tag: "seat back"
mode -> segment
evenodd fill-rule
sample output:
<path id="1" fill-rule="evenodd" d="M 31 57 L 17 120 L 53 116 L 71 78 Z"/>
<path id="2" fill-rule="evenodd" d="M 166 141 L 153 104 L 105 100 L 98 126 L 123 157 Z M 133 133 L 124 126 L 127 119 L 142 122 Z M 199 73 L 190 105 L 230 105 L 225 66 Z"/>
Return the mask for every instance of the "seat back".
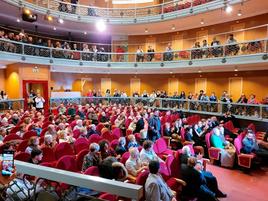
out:
<path id="1" fill-rule="evenodd" d="M 160 139 L 156 140 L 155 144 L 153 145 L 157 147 L 155 150 L 154 148 L 155 152 L 157 150 L 156 154 L 160 154 L 167 150 L 168 149 L 166 141 L 162 138 L 158 138 Z"/>
<path id="2" fill-rule="evenodd" d="M 93 134 L 91 135 L 90 135 L 89 139 L 88 137 L 89 144 L 94 143 L 92 142 L 99 143 L 103 138 L 97 134 Z"/>
<path id="3" fill-rule="evenodd" d="M 70 155 L 74 155 L 74 152 L 70 144 L 66 142 L 61 142 L 63 143 L 59 143 L 58 146 L 57 144 L 54 150 L 54 153 L 57 160 L 61 158 L 63 156 Z"/>
<path id="4" fill-rule="evenodd" d="M 105 193 L 101 195 L 97 198 L 106 200 L 111 201 L 117 201 L 118 197 L 118 196 L 107 193 Z"/>
<path id="5" fill-rule="evenodd" d="M 99 123 L 96 127 L 96 131 L 99 133 L 101 133 L 102 128 L 103 130 L 104 125 L 101 123 Z"/>
<path id="6" fill-rule="evenodd" d="M 207 147 L 208 148 L 212 147 L 211 146 L 211 141 L 210 141 L 212 133 L 210 132 L 205 135 L 205 139 Z"/>
<path id="7" fill-rule="evenodd" d="M 45 147 L 41 149 L 43 153 L 43 157 L 42 162 L 52 162 L 56 160 L 55 157 L 53 149 L 48 147 Z"/>
<path id="8" fill-rule="evenodd" d="M 14 140 L 21 140 L 22 138 L 16 134 L 10 134 L 6 136 L 5 137 L 3 141 L 4 142 L 6 142 Z"/>
<path id="9" fill-rule="evenodd" d="M 115 150 L 115 149 L 119 143 L 118 139 L 115 139 L 111 141 L 110 145 L 113 150 Z"/>
<path id="10" fill-rule="evenodd" d="M 76 154 L 77 154 L 81 151 L 85 149 L 88 150 L 89 148 L 89 141 L 87 139 L 83 138 L 78 138 L 74 143 L 74 149 Z"/>
<path id="11" fill-rule="evenodd" d="M 21 141 L 16 150 L 18 151 L 16 152 L 24 152 L 26 149 L 28 145 L 28 140 L 24 140 L 22 141 Z"/>
<path id="12" fill-rule="evenodd" d="M 89 151 L 88 149 L 83 149 L 85 150 L 82 150 L 77 154 L 76 159 L 76 165 L 78 170 L 82 170 L 82 168 L 84 157 Z"/>
<path id="13" fill-rule="evenodd" d="M 77 129 L 73 131 L 73 136 L 75 139 L 79 138 L 79 137 L 81 133 L 79 129 Z"/>
<path id="14" fill-rule="evenodd" d="M 43 128 L 40 134 L 40 137 L 44 136 L 45 134 L 48 130 L 47 126 L 46 128 Z"/>
<path id="15" fill-rule="evenodd" d="M 181 136 L 182 143 L 183 142 L 185 141 L 185 129 L 182 127 L 180 132 Z"/>
<path id="16" fill-rule="evenodd" d="M 75 156 L 65 155 L 66 156 L 62 156 L 58 161 L 56 165 L 56 168 L 59 169 L 69 171 L 76 172 L 77 170 L 75 158 Z"/>
<path id="17" fill-rule="evenodd" d="M 247 128 L 250 129 L 255 133 L 256 133 L 256 125 L 255 127 L 254 123 L 250 123 Z"/>
<path id="18" fill-rule="evenodd" d="M 98 167 L 96 166 L 92 166 L 88 168 L 84 173 L 86 175 L 96 176 L 100 176 Z"/>
<path id="19" fill-rule="evenodd" d="M 21 152 L 17 154 L 14 156 L 15 161 L 16 160 L 17 160 L 25 162 L 29 162 L 29 161 L 31 157 L 29 153 L 23 152 Z"/>
<path id="20" fill-rule="evenodd" d="M 237 137 L 234 141 L 234 147 L 235 145 L 237 155 L 239 155 L 241 152 L 241 150 L 243 146 L 242 143 L 243 137 L 241 134 L 238 136 Z"/>
<path id="21" fill-rule="evenodd" d="M 130 156 L 130 153 L 129 152 L 125 152 L 121 157 L 120 162 L 125 165 L 126 162 Z"/>
<path id="22" fill-rule="evenodd" d="M 20 127 L 18 126 L 14 126 L 16 127 L 11 128 L 10 133 L 15 133 L 19 131 L 20 129 Z"/>
<path id="23" fill-rule="evenodd" d="M 37 136 L 37 132 L 35 131 L 26 131 L 28 132 L 24 133 L 23 138 L 23 140 L 27 140 L 32 137 L 35 136 Z"/>
<path id="24" fill-rule="evenodd" d="M 121 133 L 121 129 L 116 127 L 116 129 L 115 127 L 112 131 L 112 135 L 113 133 L 116 137 L 117 135 L 117 138 L 120 138 L 122 136 Z"/>
<path id="25" fill-rule="evenodd" d="M 143 186 L 144 188 L 148 175 L 149 175 L 149 171 L 147 170 L 140 172 L 137 177 L 136 180 L 136 184 L 139 185 Z"/>

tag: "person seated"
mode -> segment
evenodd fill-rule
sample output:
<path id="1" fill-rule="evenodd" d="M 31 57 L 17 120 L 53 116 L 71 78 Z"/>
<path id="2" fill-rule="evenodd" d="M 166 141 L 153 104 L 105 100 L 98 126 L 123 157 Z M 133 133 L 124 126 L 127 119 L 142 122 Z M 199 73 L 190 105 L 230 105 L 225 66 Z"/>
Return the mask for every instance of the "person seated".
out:
<path id="1" fill-rule="evenodd" d="M 15 126 L 19 123 L 20 119 L 17 113 L 14 113 L 12 116 L 11 120 L 11 124 L 13 124 Z"/>
<path id="2" fill-rule="evenodd" d="M 168 43 L 168 44 L 164 53 L 163 58 L 164 61 L 172 61 L 174 56 L 173 53 L 172 46 L 171 48 L 171 43 Z"/>
<path id="3" fill-rule="evenodd" d="M 159 161 L 152 160 L 149 164 L 149 168 L 150 174 L 149 174 L 145 184 L 145 195 L 146 201 L 176 201 L 175 195 L 164 180 L 159 172 L 160 168 L 160 164 Z"/>
<path id="4" fill-rule="evenodd" d="M 129 140 L 128 144 L 127 148 L 128 147 L 129 150 L 131 147 L 139 147 L 140 146 L 137 142 L 135 137 L 136 136 L 132 134 L 128 136 L 128 142 Z"/>
<path id="5" fill-rule="evenodd" d="M 197 166 L 197 160 L 195 157 L 191 157 L 187 159 L 187 164 L 182 164 L 181 167 L 181 178 L 186 182 L 186 186 L 184 187 L 183 188 L 182 193 L 182 197 L 186 197 L 197 198 L 198 200 L 207 201 L 215 201 L 217 200 L 216 195 L 217 197 L 216 193 L 211 190 L 207 185 L 206 181 L 204 177 L 200 171 L 201 168 Z"/>
<path id="6" fill-rule="evenodd" d="M 44 142 L 41 146 L 41 148 L 47 147 L 48 148 L 52 148 L 53 149 L 57 144 L 56 140 L 54 139 L 52 135 L 47 135 L 45 136 L 44 137 Z"/>
<path id="7" fill-rule="evenodd" d="M 127 129 L 130 130 L 132 130 L 132 132 L 135 131 L 137 122 L 137 118 L 133 118 L 133 119 L 129 125 Z"/>
<path id="8" fill-rule="evenodd" d="M 147 61 L 152 61 L 155 55 L 155 50 L 151 47 L 153 46 L 148 46 L 147 53 Z"/>
<path id="9" fill-rule="evenodd" d="M 41 136 L 40 135 L 42 131 L 42 128 L 37 125 L 38 124 L 34 123 L 32 125 L 31 131 L 35 131 L 37 134 L 37 136 Z"/>
<path id="10" fill-rule="evenodd" d="M 59 108 L 58 109 L 59 114 L 65 114 L 67 109 L 66 108 L 64 105 L 65 104 L 60 104 Z"/>
<path id="11" fill-rule="evenodd" d="M 76 110 L 73 104 L 71 104 L 68 109 L 67 111 L 67 115 L 71 117 L 74 117 L 76 113 Z"/>
<path id="12" fill-rule="evenodd" d="M 233 34 L 230 34 L 228 39 L 226 43 L 228 44 L 232 44 L 227 46 L 226 47 L 226 54 L 228 55 L 232 54 L 237 55 L 237 53 L 238 53 L 240 49 L 239 45 L 237 45 L 237 40 L 235 39 Z"/>
<path id="13" fill-rule="evenodd" d="M 158 160 L 160 162 L 165 162 L 158 156 L 157 156 L 153 149 L 153 142 L 149 140 L 145 140 L 143 144 L 143 148 L 140 153 L 140 157 L 143 164 L 147 164 L 148 165 L 150 161 L 154 160 Z"/>
<path id="14" fill-rule="evenodd" d="M 98 134 L 99 135 L 98 131 L 96 129 L 96 125 L 95 124 L 91 124 L 89 127 L 89 129 L 87 131 L 87 138 L 91 136 L 93 134 Z"/>
<path id="15" fill-rule="evenodd" d="M 243 92 L 240 97 L 237 102 L 237 103 L 241 103 L 246 104 L 248 101 L 248 99 L 247 99 L 245 94 Z"/>
<path id="16" fill-rule="evenodd" d="M 164 134 L 163 132 L 164 136 L 171 137 L 172 135 L 171 127 L 169 122 L 166 122 L 165 125 L 164 130 Z"/>
<path id="17" fill-rule="evenodd" d="M 126 147 L 126 141 L 125 137 L 120 137 L 118 141 L 120 143 L 116 146 L 115 151 L 117 155 L 121 155 L 121 156 L 127 151 L 125 145 Z"/>
<path id="18" fill-rule="evenodd" d="M 219 127 L 215 127 L 213 130 L 213 134 L 211 136 L 211 143 L 213 147 L 221 149 L 221 156 L 220 158 L 221 162 L 221 166 L 226 167 L 232 168 L 234 164 L 235 157 L 235 153 L 236 151 L 234 146 L 228 141 L 226 141 L 224 136 L 220 131 Z"/>
<path id="19" fill-rule="evenodd" d="M 127 178 L 128 174 L 127 170 L 123 164 L 117 161 L 118 160 L 114 157 L 110 156 L 101 161 L 98 167 L 100 176 L 101 177 L 108 179 L 113 179 L 119 181 L 123 181 Z"/>
<path id="20" fill-rule="evenodd" d="M 248 102 L 246 103 L 251 104 L 258 104 L 258 100 L 257 102 L 256 97 L 254 94 L 251 94 L 249 100 L 248 98 Z"/>
<path id="21" fill-rule="evenodd" d="M 86 137 L 87 133 L 87 129 L 85 128 L 83 124 L 83 120 L 79 119 L 78 121 L 77 119 L 76 125 L 73 130 L 73 131 L 78 130 L 79 130 L 80 134 L 79 137 Z"/>
<path id="22" fill-rule="evenodd" d="M 90 167 L 93 166 L 98 166 L 102 159 L 101 158 L 100 151 L 99 153 L 100 146 L 96 143 L 91 143 L 89 146 L 89 150 L 88 154 L 84 156 L 82 168 L 82 171 L 84 171 Z"/>
<path id="23" fill-rule="evenodd" d="M 195 41 L 194 47 L 193 45 L 194 50 L 192 50 L 192 54 L 190 55 L 192 55 L 192 59 L 198 59 L 202 58 L 202 52 L 200 44 L 201 43 L 197 41 L 196 43 Z"/>
<path id="24" fill-rule="evenodd" d="M 111 149 L 108 141 L 107 140 L 103 140 L 99 142 L 101 157 L 102 161 L 103 160 L 108 157 L 111 156 L 116 156 L 116 153 L 112 150 Z"/>
<path id="25" fill-rule="evenodd" d="M 93 124 L 97 125 L 98 123 L 98 117 L 93 108 L 89 108 L 88 115 L 87 114 L 88 119 L 92 121 L 92 125 Z"/>
<path id="26" fill-rule="evenodd" d="M 214 37 L 212 42 L 211 43 L 211 48 L 212 46 L 211 52 L 214 57 L 217 57 L 222 55 L 223 51 L 223 48 L 219 45 L 221 45 L 219 40 L 216 39 L 216 37 Z"/>
<path id="27" fill-rule="evenodd" d="M 36 165 L 41 163 L 43 156 L 43 154 L 41 150 L 37 148 L 33 148 L 30 154 L 31 156 L 30 160 L 29 158 L 29 163 L 36 164 Z"/>
<path id="28" fill-rule="evenodd" d="M 129 150 L 130 155 L 125 165 L 127 170 L 128 170 L 128 174 L 134 177 L 137 177 L 138 174 L 144 170 L 147 169 L 147 166 L 142 164 L 139 153 L 138 149 L 135 147 L 131 147 Z"/>
<path id="29" fill-rule="evenodd" d="M 208 126 L 203 124 L 203 122 L 202 121 L 198 121 L 198 123 L 194 125 L 193 134 L 193 139 L 195 143 L 195 146 L 204 146 L 205 144 L 205 135 L 207 132 Z"/>
<path id="30" fill-rule="evenodd" d="M 83 120 L 85 119 L 85 114 L 82 106 L 80 105 L 77 112 L 77 115 L 79 115 L 80 119 Z"/>
<path id="31" fill-rule="evenodd" d="M 57 132 L 55 128 L 55 125 L 51 124 L 48 126 L 48 129 L 46 133 L 44 134 L 47 135 L 52 135 L 54 139 L 55 137 L 56 139 Z"/>
<path id="32" fill-rule="evenodd" d="M 144 54 L 143 50 L 139 45 L 138 48 L 136 52 L 136 61 L 138 62 L 142 61 L 140 62 L 144 62 Z"/>
<path id="33" fill-rule="evenodd" d="M 123 113 L 119 115 L 115 121 L 116 122 L 114 122 L 116 127 L 121 129 L 123 133 L 125 132 L 126 128 L 125 122 L 126 122 L 125 114 Z"/>
<path id="34" fill-rule="evenodd" d="M 39 138 L 35 136 L 34 136 L 30 138 L 28 142 L 28 146 L 25 150 L 25 152 L 31 154 L 31 153 L 34 148 L 37 149 L 39 148 Z"/>
<path id="35" fill-rule="evenodd" d="M 109 125 L 110 123 L 110 121 L 108 117 L 107 117 L 105 112 L 102 112 L 101 115 L 100 122 L 106 125 Z"/>
<path id="36" fill-rule="evenodd" d="M 235 141 L 233 140 L 238 136 L 232 132 L 228 129 L 224 127 L 224 121 L 221 120 L 218 126 L 220 130 L 222 136 L 223 135 L 226 139 L 226 137 L 230 138 L 229 141 L 231 138 L 231 141 Z"/>
<path id="37" fill-rule="evenodd" d="M 25 132 L 26 134 L 27 131 L 26 126 L 23 122 L 19 127 L 20 128 L 19 131 L 16 132 L 16 135 L 20 136 L 22 138 Z"/>

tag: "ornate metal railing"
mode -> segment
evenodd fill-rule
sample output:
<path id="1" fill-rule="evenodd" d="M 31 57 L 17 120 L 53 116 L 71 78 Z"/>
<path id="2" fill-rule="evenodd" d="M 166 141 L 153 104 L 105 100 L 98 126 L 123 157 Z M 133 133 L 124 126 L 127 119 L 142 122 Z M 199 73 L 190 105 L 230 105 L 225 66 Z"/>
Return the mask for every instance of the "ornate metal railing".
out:
<path id="1" fill-rule="evenodd" d="M 77 98 L 50 98 L 50 107 L 55 108 L 62 104 L 68 105 L 71 104 L 79 104 L 83 105 L 88 104 L 98 104 L 100 103 L 106 105 L 120 104 L 123 105 L 142 105 L 145 107 L 158 108 L 162 110 L 180 110 L 184 112 L 205 114 L 212 115 L 222 115 L 226 112 L 229 111 L 237 117 L 243 119 L 268 121 L 268 105 L 260 104 L 251 104 L 231 103 L 233 102 L 228 103 L 220 101 L 216 102 L 208 101 L 203 101 L 183 99 L 167 98 L 153 98 L 131 97 L 124 98 L 118 97 L 81 97 Z"/>
<path id="2" fill-rule="evenodd" d="M 125 8 L 110 8 L 107 4 L 106 8 L 102 7 L 98 7 L 87 5 L 76 4 L 72 4 L 64 0 L 4 0 L 12 4 L 23 7 L 27 7 L 42 13 L 46 14 L 48 13 L 56 17 L 60 15 L 65 17 L 67 19 L 79 21 L 90 22 L 94 22 L 94 19 L 99 18 L 107 20 L 107 22 L 117 24 L 127 24 L 144 23 L 160 21 L 170 19 L 174 19 L 180 17 L 188 16 L 194 14 L 205 12 L 225 7 L 227 3 L 234 4 L 243 2 L 243 0 L 176 0 L 167 2 L 160 4 L 149 6 L 143 7 L 139 7 L 135 3 L 133 7 Z"/>
<path id="3" fill-rule="evenodd" d="M 0 51 L 25 55 L 55 59 L 63 59 L 81 61 L 104 62 L 166 62 L 186 60 L 197 60 L 217 58 L 223 58 L 247 55 L 252 55 L 262 53 L 267 53 L 267 39 L 263 39 L 247 41 L 237 43 L 233 43 L 222 45 L 217 45 L 205 47 L 196 48 L 181 50 L 167 50 L 163 52 L 139 53 L 134 53 L 128 52 L 124 53 L 104 52 L 100 51 L 96 52 L 90 51 L 79 51 L 41 46 L 13 41 L 1 38 L 0 41 Z"/>

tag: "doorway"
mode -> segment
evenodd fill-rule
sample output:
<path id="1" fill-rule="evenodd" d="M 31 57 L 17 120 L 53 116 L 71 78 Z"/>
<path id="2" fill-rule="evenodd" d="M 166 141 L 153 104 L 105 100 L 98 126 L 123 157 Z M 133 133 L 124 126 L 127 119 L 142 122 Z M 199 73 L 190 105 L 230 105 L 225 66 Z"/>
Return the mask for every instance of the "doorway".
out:
<path id="1" fill-rule="evenodd" d="M 44 81 L 28 80 L 23 80 L 23 89 L 24 107 L 26 109 L 28 109 L 28 100 L 30 92 L 32 89 L 36 94 L 39 93 L 45 100 L 44 108 L 46 112 L 47 110 L 48 112 L 49 104 L 48 87 L 48 81 Z"/>

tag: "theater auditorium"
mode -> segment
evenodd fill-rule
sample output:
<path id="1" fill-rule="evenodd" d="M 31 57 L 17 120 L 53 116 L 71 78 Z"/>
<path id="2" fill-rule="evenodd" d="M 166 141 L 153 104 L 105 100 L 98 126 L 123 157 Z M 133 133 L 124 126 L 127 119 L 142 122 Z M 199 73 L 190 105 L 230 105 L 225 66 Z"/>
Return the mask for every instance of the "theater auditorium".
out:
<path id="1" fill-rule="evenodd" d="M 0 201 L 175 201 L 267 201 L 268 193 L 268 9 L 268 1 L 260 0 L 0 0 Z"/>

